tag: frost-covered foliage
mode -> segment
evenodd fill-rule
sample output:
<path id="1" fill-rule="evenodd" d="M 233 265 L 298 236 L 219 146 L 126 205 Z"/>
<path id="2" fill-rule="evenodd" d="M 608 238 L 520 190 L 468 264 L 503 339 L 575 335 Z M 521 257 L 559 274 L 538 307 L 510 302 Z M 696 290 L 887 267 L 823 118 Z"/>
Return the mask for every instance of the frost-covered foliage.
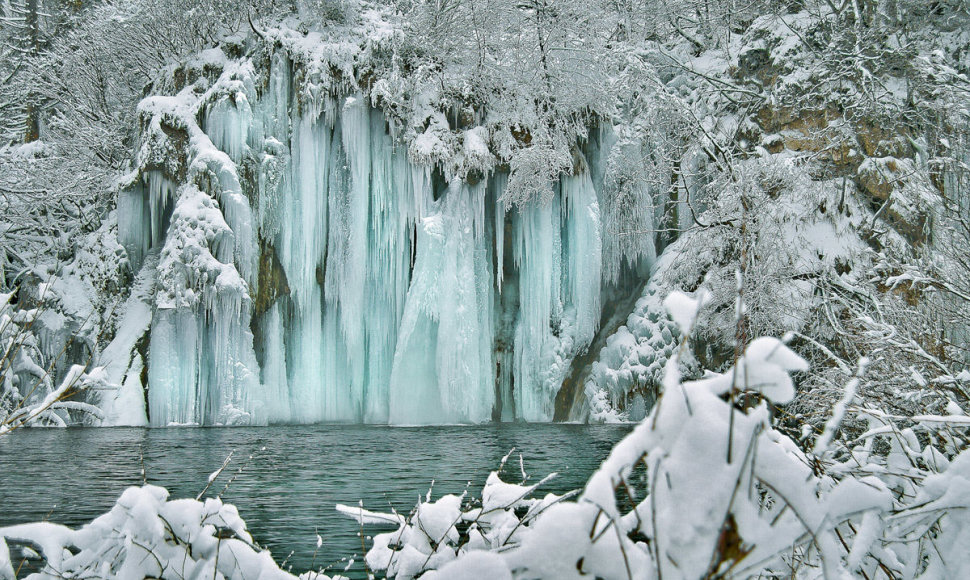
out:
<path id="1" fill-rule="evenodd" d="M 686 0 L 659 7 L 656 28 L 639 28 L 644 40 L 639 55 L 660 72 L 666 101 L 679 104 L 675 115 L 659 106 L 639 117 L 664 120 L 648 126 L 631 122 L 623 131 L 635 142 L 662 142 L 666 156 L 626 146 L 625 158 L 640 160 L 617 174 L 623 184 L 640 182 L 667 192 L 658 210 L 657 243 L 662 253 L 650 278 L 662 295 L 674 287 L 695 288 L 706 281 L 715 296 L 697 331 L 696 356 L 705 366 L 722 370 L 735 358 L 735 345 L 759 334 L 798 333 L 790 346 L 811 361 L 818 371 L 805 379 L 793 407 L 792 429 L 804 420 L 820 428 L 822 411 L 839 397 L 837 385 L 848 379 L 855 359 L 872 354 L 871 378 L 863 378 L 859 394 L 900 414 L 938 413 L 952 397 L 966 398 L 959 376 L 965 365 L 967 298 L 963 255 L 968 249 L 965 222 L 966 145 L 970 118 L 966 107 L 968 59 L 965 6 L 944 1 L 932 9 L 919 2 L 878 2 L 724 3 L 720 7 Z M 747 311 L 737 314 L 738 273 Z M 614 357 L 619 370 L 628 363 Z"/>
<path id="2" fill-rule="evenodd" d="M 406 14 L 402 38 L 389 67 L 381 73 L 370 94 L 422 160 L 440 163 L 448 173 L 463 177 L 468 171 L 487 171 L 497 164 L 509 164 L 512 174 L 503 200 L 509 205 L 548 198 L 548 191 L 543 184 L 571 170 L 576 139 L 585 137 L 595 116 L 612 117 L 619 103 L 636 89 L 647 90 L 636 74 L 641 65 L 609 44 L 617 23 L 614 12 L 605 3 L 492 0 L 488 2 L 418 3 Z M 477 125 L 484 130 L 476 137 L 491 153 L 471 160 L 460 151 L 469 149 L 469 135 L 463 131 Z"/>
<path id="3" fill-rule="evenodd" d="M 777 105 L 795 116 L 805 110 L 826 111 L 831 119 L 839 117 L 848 122 L 845 126 L 823 125 L 816 128 L 827 133 L 830 148 L 843 147 L 846 138 L 851 139 L 853 130 L 859 130 L 878 141 L 886 138 L 886 154 L 907 149 L 906 138 L 938 137 L 937 131 L 962 115 L 951 107 L 966 97 L 966 80 L 960 73 L 967 73 L 965 52 L 968 39 L 964 29 L 970 16 L 955 3 L 943 2 L 934 11 L 921 2 L 901 1 L 892 3 L 860 2 L 857 7 L 808 4 L 805 10 L 792 14 L 769 14 L 754 20 L 740 39 L 739 76 L 751 74 L 770 88 Z M 933 151 L 938 144 L 931 142 L 926 144 Z"/>
<path id="4" fill-rule="evenodd" d="M 4 131 L 0 137 L 0 205 L 12 228 L 0 227 L 0 272 L 7 270 L 5 284 L 17 273 L 8 269 L 69 259 L 78 237 L 96 230 L 113 206 L 116 189 L 113 185 L 129 161 L 138 128 L 136 105 L 160 69 L 171 61 L 206 47 L 248 25 L 238 2 L 173 0 L 111 3 L 53 2 L 13 0 L 0 7 L 3 25 L 10 25 L 22 37 L 30 27 L 30 10 L 34 12 L 40 30 L 33 46 L 15 49 L 4 42 L 3 83 L 0 93 Z M 27 224 L 47 243 L 32 245 L 12 234 Z M 276 13 L 273 3 L 254 0 L 248 7 L 268 15 Z M 23 109 L 31 111 L 25 120 Z"/>
<path id="5" fill-rule="evenodd" d="M 858 167 L 858 190 L 845 178 L 824 179 L 812 174 L 817 167 L 784 153 L 735 162 L 733 173 L 713 180 L 707 186 L 705 209 L 697 214 L 697 222 L 672 243 L 655 265 L 652 283 L 662 287 L 707 285 L 714 292 L 708 315 L 698 323 L 698 357 L 709 367 L 723 367 L 731 358 L 737 341 L 753 335 L 797 333 L 793 346 L 813 361 L 819 370 L 800 384 L 800 395 L 788 412 L 819 427 L 819 403 L 832 404 L 837 397 L 837 386 L 851 376 L 852 361 L 864 355 L 873 358 L 871 378 L 863 378 L 860 393 L 897 414 L 939 413 L 952 395 L 964 399 L 960 370 L 964 369 L 962 322 L 967 304 L 959 283 L 960 261 L 942 266 L 947 247 L 964 247 L 956 228 L 943 226 L 945 203 L 913 162 L 870 158 Z M 913 241 L 933 235 L 947 236 L 947 242 L 915 246 Z M 744 295 L 745 310 L 740 317 L 735 305 L 739 291 Z M 880 205 L 874 214 L 863 195 L 873 195 Z M 876 196 L 878 183 L 889 184 L 892 193 Z"/>
<path id="6" fill-rule="evenodd" d="M 723 176 L 709 185 L 710 196 L 707 209 L 698 218 L 702 225 L 687 230 L 669 247 L 655 269 L 653 283 L 664 286 L 705 284 L 713 293 L 710 316 L 699 321 L 698 338 L 713 345 L 731 345 L 735 336 L 735 304 L 738 291 L 737 271 L 742 272 L 747 332 L 753 335 L 776 334 L 802 329 L 821 299 L 815 292 L 815 280 L 847 270 L 861 261 L 866 246 L 862 236 L 866 212 L 855 198 L 842 195 L 841 180 L 814 181 L 790 159 L 775 156 L 737 163 L 735 176 Z"/>
<path id="7" fill-rule="evenodd" d="M 16 572 L 28 561 L 38 570 L 24 577 L 36 580 L 59 578 L 154 578 L 176 580 L 188 578 L 237 579 L 297 579 L 277 566 L 270 553 L 256 544 L 234 506 L 210 497 L 203 501 L 188 499 L 169 500 L 167 489 L 145 485 L 125 490 L 110 511 L 77 530 L 46 522 L 39 522 L 0 528 L 0 578 L 17 578 Z M 328 576 L 311 572 L 299 576 L 306 580 L 329 580 Z"/>
<path id="8" fill-rule="evenodd" d="M 105 219 L 97 230 L 72 240 L 66 237 L 62 241 L 71 245 L 72 259 L 66 263 L 50 264 L 37 257 L 48 251 L 37 246 L 43 245 L 43 236 L 31 236 L 33 244 L 20 244 L 17 250 L 30 252 L 31 259 L 18 263 L 14 287 L 0 294 L 0 315 L 4 321 L 0 328 L 3 339 L 0 362 L 3 384 L 0 414 L 10 426 L 37 425 L 98 424 L 103 417 L 99 403 L 105 393 L 113 392 L 120 383 L 97 370 L 98 355 L 106 343 L 105 335 L 114 331 L 120 304 L 118 295 L 127 283 L 128 262 L 124 250 L 116 241 L 117 227 L 113 212 Z M 23 236 L 22 225 L 13 220 L 7 233 L 12 236 Z"/>

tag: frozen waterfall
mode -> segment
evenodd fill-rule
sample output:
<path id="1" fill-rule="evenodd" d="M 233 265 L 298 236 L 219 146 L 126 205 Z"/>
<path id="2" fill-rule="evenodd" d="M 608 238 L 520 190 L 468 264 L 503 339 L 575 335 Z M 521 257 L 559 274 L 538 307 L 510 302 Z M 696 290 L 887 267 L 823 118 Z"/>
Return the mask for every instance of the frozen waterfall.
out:
<path id="1" fill-rule="evenodd" d="M 143 171 L 119 197 L 119 235 L 134 268 L 156 268 L 146 256 L 157 251 L 157 288 L 148 353 L 148 409 L 151 425 L 267 423 L 338 421 L 407 424 L 479 422 L 495 419 L 552 420 L 556 395 L 573 359 L 591 344 L 600 324 L 603 287 L 617 276 L 606 273 L 606 250 L 617 246 L 602 217 L 605 151 L 615 140 L 595 138 L 576 151 L 576 170 L 552 185 L 551 202 L 508 208 L 503 197 L 508 175 L 498 169 L 483 177 L 458 179 L 410 161 L 407 149 L 389 135 L 384 116 L 361 94 L 335 98 L 325 91 L 308 95 L 295 89 L 293 63 L 278 50 L 261 80 L 248 61 L 229 63 L 195 116 L 184 115 L 189 142 L 180 175 L 162 166 Z M 141 111 L 159 118 L 185 108 L 180 96 L 145 99 Z"/>

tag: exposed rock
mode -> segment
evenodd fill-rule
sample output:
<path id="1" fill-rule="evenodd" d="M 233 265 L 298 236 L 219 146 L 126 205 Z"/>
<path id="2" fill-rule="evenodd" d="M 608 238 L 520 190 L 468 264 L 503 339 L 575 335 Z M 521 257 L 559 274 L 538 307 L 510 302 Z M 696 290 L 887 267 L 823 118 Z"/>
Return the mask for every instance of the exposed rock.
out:
<path id="1" fill-rule="evenodd" d="M 740 78 L 756 78 L 763 86 L 772 85 L 778 76 L 779 72 L 773 65 L 770 50 L 766 47 L 762 45 L 756 45 L 745 49 L 738 57 L 738 67 L 735 72 L 736 76 Z"/>
<path id="2" fill-rule="evenodd" d="M 909 143 L 908 130 L 902 126 L 895 126 L 887 129 L 884 124 L 871 120 L 864 120 L 856 123 L 856 133 L 858 142 L 867 157 L 905 157 L 912 153 L 912 148 Z"/>
<path id="3" fill-rule="evenodd" d="M 932 209 L 935 195 L 932 186 L 918 171 L 913 160 L 890 157 L 868 158 L 859 166 L 856 181 L 860 189 L 882 205 L 876 215 L 888 221 L 894 228 L 916 245 L 927 241 L 928 226 L 932 219 Z"/>
<path id="4" fill-rule="evenodd" d="M 776 154 L 781 152 L 785 146 L 784 138 L 780 135 L 774 132 L 773 134 L 767 135 L 763 138 L 761 144 L 769 153 Z"/>
<path id="5" fill-rule="evenodd" d="M 894 190 L 898 179 L 899 160 L 893 157 L 875 158 L 868 158 L 860 165 L 857 176 L 857 181 L 861 188 L 871 196 L 883 201 L 887 201 Z"/>
<path id="6" fill-rule="evenodd" d="M 262 240 L 259 264 L 257 291 L 255 295 L 254 304 L 255 317 L 269 310 L 278 298 L 290 295 L 290 290 L 285 272 L 278 258 L 274 246 Z"/>
<path id="7" fill-rule="evenodd" d="M 840 168 L 853 168 L 861 161 L 851 136 L 846 134 L 842 117 L 837 111 L 830 109 L 796 109 L 791 107 L 766 105 L 757 112 L 756 120 L 766 134 L 761 144 L 771 153 L 778 153 L 785 149 L 798 152 L 821 154 L 822 159 L 827 159 Z"/>

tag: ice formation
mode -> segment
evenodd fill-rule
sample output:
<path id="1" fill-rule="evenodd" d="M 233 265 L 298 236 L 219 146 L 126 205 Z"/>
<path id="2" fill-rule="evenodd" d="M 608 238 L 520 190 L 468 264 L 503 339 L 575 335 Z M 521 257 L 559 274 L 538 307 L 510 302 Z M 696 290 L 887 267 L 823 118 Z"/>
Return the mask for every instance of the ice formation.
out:
<path id="1" fill-rule="evenodd" d="M 680 336 L 677 326 L 664 309 L 661 291 L 655 283 L 649 283 L 625 323 L 607 338 L 606 345 L 599 351 L 598 358 L 592 365 L 590 376 L 585 385 L 591 420 L 609 422 L 624 419 L 641 420 L 653 405 L 661 390 L 664 368 L 675 352 Z M 625 407 L 628 413 L 622 418 L 616 411 Z"/>
<path id="2" fill-rule="evenodd" d="M 383 113 L 362 93 L 325 86 L 280 47 L 268 59 L 262 77 L 248 59 L 233 60 L 209 50 L 203 60 L 222 69 L 217 78 L 184 87 L 173 97 L 150 97 L 140 105 L 146 128 L 136 170 L 119 199 L 119 236 L 134 268 L 153 268 L 156 284 L 147 361 L 148 414 L 152 425 L 343 421 L 404 424 L 552 419 L 556 394 L 574 358 L 591 344 L 601 321 L 603 288 L 614 281 L 621 258 L 606 252 L 621 246 L 603 226 L 604 164 L 612 139 L 607 128 L 576 148 L 573 172 L 548 185 L 552 201 L 508 208 L 503 198 L 509 175 L 491 166 L 484 126 L 463 131 L 463 164 L 476 170 L 455 176 L 422 158 L 419 143 L 407 144 L 391 136 Z M 653 245 L 632 250 L 628 263 L 653 260 Z M 186 134 L 188 146 L 173 155 L 178 143 L 173 133 Z M 652 219 L 653 205 L 643 211 Z"/>

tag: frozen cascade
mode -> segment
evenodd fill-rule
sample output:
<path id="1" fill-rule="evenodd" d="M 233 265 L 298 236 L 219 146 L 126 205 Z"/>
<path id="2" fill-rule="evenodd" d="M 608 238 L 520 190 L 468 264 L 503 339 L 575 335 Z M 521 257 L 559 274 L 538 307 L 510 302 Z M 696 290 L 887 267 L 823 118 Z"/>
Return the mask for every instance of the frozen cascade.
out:
<path id="1" fill-rule="evenodd" d="M 548 205 L 533 205 L 522 209 L 518 216 L 513 247 L 519 272 L 520 315 L 515 332 L 514 373 L 516 416 L 531 421 L 547 421 L 552 419 L 555 395 L 568 369 L 568 362 L 592 341 L 600 316 L 600 289 L 602 261 L 599 204 L 589 173 L 584 172 L 577 176 L 563 176 L 557 186 L 559 193 Z"/>
<path id="2" fill-rule="evenodd" d="M 273 305 L 260 321 L 260 332 L 264 340 L 262 347 L 263 352 L 262 365 L 262 375 L 263 387 L 260 399 L 264 402 L 264 406 L 267 422 L 272 423 L 286 422 L 291 419 L 290 397 L 286 372 L 285 350 L 283 341 L 285 332 L 281 305 L 277 303 Z"/>
<path id="3" fill-rule="evenodd" d="M 121 215 L 133 216 L 128 219 L 119 221 L 119 241 L 126 251 L 131 262 L 133 271 L 137 272 L 141 267 L 149 251 L 159 246 L 163 240 L 175 199 L 176 184 L 171 181 L 159 170 L 150 170 L 145 172 L 132 188 L 121 193 L 118 200 L 118 210 Z"/>
<path id="4" fill-rule="evenodd" d="M 320 408 L 324 382 L 322 330 L 322 296 L 317 277 L 323 267 L 327 240 L 327 194 L 329 190 L 329 164 L 320 161 L 330 158 L 332 130 L 325 122 L 305 118 L 294 124 L 291 154 L 291 171 L 283 176 L 277 194 L 282 218 L 276 245 L 289 286 L 292 305 L 286 314 L 276 314 L 281 317 L 280 328 L 289 330 L 276 346 L 280 350 L 275 361 L 264 361 L 264 383 L 287 377 L 282 385 L 286 404 L 279 409 L 278 420 L 311 421 L 318 418 L 316 410 Z M 288 359 L 293 367 L 301 368 L 302 372 L 289 377 L 285 369 L 273 368 L 278 364 L 284 364 Z M 289 401 L 300 402 L 290 406 Z"/>
<path id="5" fill-rule="evenodd" d="M 256 400 L 260 392 L 259 369 L 254 352 L 250 321 L 252 305 L 249 289 L 256 285 L 257 259 L 256 231 L 249 202 L 243 192 L 236 165 L 228 155 L 214 146 L 210 138 L 197 125 L 186 123 L 189 140 L 188 184 L 180 188 L 167 230 L 158 268 L 158 289 L 155 300 L 156 314 L 152 324 L 148 365 L 150 423 L 157 426 L 173 424 L 244 424 L 264 422 L 263 405 Z M 227 142 L 238 133 L 226 130 L 223 145 L 232 150 L 242 147 Z M 155 195 L 150 196 L 152 224 L 156 224 Z"/>
<path id="6" fill-rule="evenodd" d="M 558 222 L 560 201 L 556 196 L 550 204 L 524 207 L 518 215 L 513 243 L 515 262 L 520 271 L 519 282 L 520 312 L 515 331 L 513 376 L 516 408 L 516 416 L 532 421 L 545 419 L 551 413 L 549 393 L 543 393 L 547 371 L 534 362 L 550 358 L 552 342 L 556 338 L 552 326 L 561 323 L 561 308 L 559 286 L 561 279 L 561 256 L 559 245 L 559 229 L 553 227 L 553 217 Z"/>
<path id="7" fill-rule="evenodd" d="M 601 318 L 601 285 L 610 281 L 605 266 L 608 240 L 600 210 L 608 147 L 616 140 L 600 137 L 577 157 L 576 170 L 553 184 L 552 201 L 508 209 L 502 200 L 509 176 L 500 171 L 468 179 L 434 175 L 435 168 L 411 162 L 407 148 L 390 137 L 384 117 L 361 93 L 338 98 L 308 81 L 297 91 L 293 64 L 282 50 L 270 56 L 268 78 L 259 82 L 249 61 L 226 61 L 221 75 L 193 110 L 182 96 L 146 98 L 140 110 L 156 119 L 180 114 L 188 138 L 185 182 L 177 185 L 165 172 L 146 168 L 119 197 L 120 236 L 134 265 L 160 247 L 148 361 L 150 423 L 154 425 L 345 421 L 405 424 L 486 421 L 492 418 L 551 421 L 556 394 L 573 360 L 594 340 Z"/>
<path id="8" fill-rule="evenodd" d="M 574 331 L 571 337 L 575 343 L 585 345 L 592 341 L 600 320 L 600 291 L 602 260 L 602 251 L 599 202 L 589 174 L 583 173 L 578 176 L 566 176 L 561 179 L 562 219 L 563 229 L 562 249 L 564 265 L 563 274 L 565 287 L 562 291 L 563 299 L 573 311 Z"/>
<path id="9" fill-rule="evenodd" d="M 291 414 L 279 419 L 300 422 L 331 420 L 382 422 L 388 421 L 388 387 L 398 331 L 410 280 L 411 234 L 418 217 L 415 196 L 430 196 L 430 179 L 424 177 L 425 170 L 412 167 L 384 130 L 383 117 L 360 98 L 349 98 L 342 107 L 326 105 L 320 118 L 295 121 L 291 149 L 292 169 L 278 194 L 288 228 L 281 228 L 275 239 L 290 289 L 290 310 L 279 360 L 286 363 L 288 372 L 271 371 L 278 376 L 287 376 Z"/>
<path id="10" fill-rule="evenodd" d="M 481 422 L 490 419 L 495 402 L 493 350 L 493 289 L 490 245 L 485 241 L 484 188 L 482 183 L 473 186 L 454 180 L 439 203 L 439 211 L 423 220 L 418 231 L 417 259 L 399 336 L 399 347 L 395 353 L 390 385 L 390 422 L 395 423 L 430 423 Z"/>
<path id="11" fill-rule="evenodd" d="M 249 327 L 251 306 L 245 283 L 233 263 L 233 233 L 214 199 L 193 185 L 186 185 L 181 188 L 158 267 L 158 291 L 155 298 L 156 310 L 152 323 L 148 373 L 150 421 L 155 426 L 174 424 L 245 424 L 261 421 L 254 398 L 260 389 L 251 333 Z"/>

